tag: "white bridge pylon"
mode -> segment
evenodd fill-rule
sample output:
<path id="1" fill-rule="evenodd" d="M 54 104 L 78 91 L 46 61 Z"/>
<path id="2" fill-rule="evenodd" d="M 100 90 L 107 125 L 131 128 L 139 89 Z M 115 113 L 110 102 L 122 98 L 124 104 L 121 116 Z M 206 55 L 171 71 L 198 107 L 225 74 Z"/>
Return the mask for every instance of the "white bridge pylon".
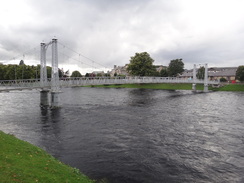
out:
<path id="1" fill-rule="evenodd" d="M 48 43 L 41 43 L 41 47 L 40 62 L 41 67 L 40 78 L 41 84 L 43 87 L 46 86 L 47 82 L 47 76 L 46 59 L 46 52 L 48 48 L 49 45 L 52 45 L 52 68 L 51 85 L 51 92 L 60 91 L 59 82 L 58 62 L 58 54 L 57 39 L 51 39 L 53 40 Z"/>
<path id="2" fill-rule="evenodd" d="M 47 76 L 46 59 L 46 53 L 49 46 L 50 45 L 52 45 L 52 66 L 51 85 L 51 107 L 58 107 L 58 95 L 60 92 L 59 78 L 58 65 L 58 54 L 57 39 L 51 39 L 53 40 L 48 43 L 41 43 L 40 63 L 41 67 L 40 76 L 41 87 L 43 87 L 44 88 L 47 84 L 48 80 Z M 46 106 L 49 105 L 48 102 L 48 90 L 43 89 L 41 92 L 41 104 L 42 106 Z"/>
<path id="3" fill-rule="evenodd" d="M 208 79 L 208 64 L 205 64 L 205 68 L 204 79 L 204 84 L 203 82 L 204 86 L 204 92 L 208 92 L 208 85 L 210 82 Z M 194 64 L 193 73 L 193 79 L 192 90 L 195 91 L 196 91 L 196 83 L 197 79 L 196 74 L 196 64 Z"/>

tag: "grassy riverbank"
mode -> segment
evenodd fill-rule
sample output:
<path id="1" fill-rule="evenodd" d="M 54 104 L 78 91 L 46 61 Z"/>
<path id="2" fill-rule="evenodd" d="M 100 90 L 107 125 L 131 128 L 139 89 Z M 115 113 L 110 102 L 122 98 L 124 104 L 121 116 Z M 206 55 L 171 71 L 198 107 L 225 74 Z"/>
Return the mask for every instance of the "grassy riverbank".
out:
<path id="1" fill-rule="evenodd" d="M 32 183 L 36 182 L 41 183 L 92 183 L 94 182 L 84 175 L 81 174 L 78 169 L 70 167 L 62 163 L 41 149 L 26 142 L 18 139 L 11 135 L 6 134 L 0 131 L 0 182 L 7 183 L 19 182 L 20 183 Z"/>
<path id="2" fill-rule="evenodd" d="M 163 83 L 165 84 L 127 84 L 105 85 L 98 85 L 93 87 L 98 87 L 115 88 L 137 88 L 150 89 L 154 89 L 171 90 L 190 90 L 192 89 L 192 85 L 190 84 L 173 84 L 175 83 L 170 84 L 166 83 L 168 84 Z M 203 90 L 203 85 L 197 85 L 197 90 Z"/>
<path id="3" fill-rule="evenodd" d="M 211 90 L 216 91 L 239 91 L 244 92 L 244 84 L 229 84 L 225 85 L 219 88 L 214 88 L 210 87 Z"/>
<path id="4" fill-rule="evenodd" d="M 192 90 L 192 84 L 182 83 L 181 84 L 175 83 L 164 83 L 160 84 L 126 84 L 106 85 L 102 85 L 92 86 L 94 87 L 98 87 L 115 88 L 135 88 L 152 89 L 171 90 Z M 214 88 L 210 86 L 209 89 L 209 90 L 218 91 L 244 91 L 244 85 L 242 84 L 228 84 L 230 85 L 225 85 L 219 88 Z M 202 90 L 204 89 L 203 84 L 197 84 L 196 87 L 197 90 Z"/>

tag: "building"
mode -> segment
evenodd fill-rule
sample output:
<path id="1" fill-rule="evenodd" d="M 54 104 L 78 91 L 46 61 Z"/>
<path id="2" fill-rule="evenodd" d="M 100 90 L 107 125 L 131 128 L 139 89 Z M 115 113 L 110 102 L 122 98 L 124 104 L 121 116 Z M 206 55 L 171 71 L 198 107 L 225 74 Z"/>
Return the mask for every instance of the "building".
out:
<path id="1" fill-rule="evenodd" d="M 212 68 L 208 68 L 208 76 L 209 80 L 218 80 L 222 78 L 224 78 L 229 82 L 234 81 L 235 79 L 236 72 L 238 67 L 210 67 Z M 186 71 L 179 76 L 179 77 L 184 78 L 193 78 L 193 70 L 184 70 Z"/>
<path id="2" fill-rule="evenodd" d="M 104 76 L 105 72 L 104 74 L 104 71 L 93 71 L 92 74 L 96 76 Z"/>
<path id="3" fill-rule="evenodd" d="M 111 77 L 114 76 L 115 72 L 118 76 L 120 75 L 125 76 L 129 76 L 129 73 L 127 71 L 128 64 L 124 65 L 126 66 L 118 66 L 114 65 L 114 68 L 111 70 L 110 75 Z M 156 71 L 159 72 L 162 70 L 167 68 L 166 66 L 160 65 L 155 65 Z"/>
<path id="4" fill-rule="evenodd" d="M 126 66 L 120 66 L 114 65 L 114 68 L 111 70 L 110 75 L 112 77 L 116 75 L 119 76 L 119 75 L 128 76 L 129 75 L 127 71 L 128 64 L 124 65 Z"/>
<path id="5" fill-rule="evenodd" d="M 167 69 L 167 67 L 162 65 L 155 65 L 156 69 L 157 72 L 161 72 L 161 70 L 166 69 Z"/>

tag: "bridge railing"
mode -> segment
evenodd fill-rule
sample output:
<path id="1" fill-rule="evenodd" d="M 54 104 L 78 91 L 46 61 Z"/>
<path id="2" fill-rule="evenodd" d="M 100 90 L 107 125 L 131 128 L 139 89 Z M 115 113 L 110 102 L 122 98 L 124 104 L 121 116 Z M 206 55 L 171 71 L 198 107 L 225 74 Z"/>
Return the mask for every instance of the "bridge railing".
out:
<path id="1" fill-rule="evenodd" d="M 93 85 L 98 85 L 117 84 L 125 84 L 144 83 L 190 83 L 203 84 L 204 82 L 204 80 L 195 80 L 182 78 L 172 77 L 82 77 L 78 78 L 70 78 L 62 79 L 60 82 L 60 86 L 68 86 L 66 87 L 73 86 Z M 217 84 L 220 82 L 218 81 L 208 81 L 208 84 Z"/>
<path id="2" fill-rule="evenodd" d="M 174 77 L 81 77 L 77 78 L 61 78 L 59 82 L 61 88 L 62 87 L 71 87 L 75 86 L 94 85 L 102 85 L 117 84 L 121 84 L 152 83 L 190 83 L 203 84 L 205 80 L 198 80 L 189 79 Z M 36 88 L 50 88 L 51 86 L 51 79 L 48 79 L 46 83 L 42 84 L 39 79 L 27 79 L 23 80 L 0 80 L 0 87 L 3 88 L 31 88 L 29 89 Z M 210 81 L 209 79 L 208 84 L 219 84 L 219 81 Z"/>
<path id="3" fill-rule="evenodd" d="M 44 84 L 46 85 L 42 86 L 40 80 L 38 79 L 26 79 L 22 80 L 0 80 L 0 87 L 3 88 L 28 88 L 32 89 L 30 88 L 35 88 L 50 87 L 51 85 L 51 79 L 47 79 L 49 80 Z"/>

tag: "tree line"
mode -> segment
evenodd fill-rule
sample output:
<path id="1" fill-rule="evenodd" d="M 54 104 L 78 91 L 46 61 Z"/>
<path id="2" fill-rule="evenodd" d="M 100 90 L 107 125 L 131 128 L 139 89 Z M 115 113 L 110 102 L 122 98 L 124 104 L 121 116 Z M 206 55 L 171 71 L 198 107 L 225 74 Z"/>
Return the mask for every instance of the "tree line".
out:
<path id="1" fill-rule="evenodd" d="M 184 64 L 181 58 L 177 59 L 171 60 L 168 66 L 169 67 L 165 67 L 158 72 L 155 65 L 153 65 L 154 60 L 151 57 L 146 51 L 141 53 L 135 53 L 135 55 L 130 58 L 130 62 L 127 67 L 127 71 L 130 75 L 135 76 L 144 76 L 167 77 L 175 77 L 184 72 Z M 40 79 L 40 65 L 34 66 L 25 65 L 23 60 L 21 60 L 18 66 L 17 64 L 11 65 L 12 64 L 6 65 L 0 64 L 0 80 L 8 80 L 29 79 Z M 236 79 L 240 81 L 244 81 L 244 66 L 239 66 L 236 72 Z M 65 71 L 62 69 L 58 69 L 59 73 L 59 77 L 62 78 L 69 77 L 69 70 Z M 198 79 L 204 79 L 204 67 L 200 67 L 200 69 L 198 69 L 197 76 Z M 73 71 L 70 77 L 82 77 L 81 72 L 77 71 Z M 47 66 L 47 78 L 51 78 L 52 67 Z M 91 77 L 91 74 L 86 73 L 85 77 Z"/>
<path id="2" fill-rule="evenodd" d="M 27 79 L 39 79 L 40 77 L 40 65 L 36 66 L 31 66 L 23 64 L 24 65 L 15 65 L 17 64 L 12 65 L 8 64 L 10 65 L 0 65 L 0 80 L 10 80 Z M 51 75 L 51 68 L 49 67 L 47 67 L 47 72 L 50 77 Z"/>
<path id="3" fill-rule="evenodd" d="M 0 80 L 12 80 L 31 79 L 40 79 L 40 65 L 34 66 L 35 65 L 29 66 L 31 65 L 25 65 L 23 60 L 21 60 L 19 64 L 7 64 L 9 65 L 0 64 Z M 68 77 L 69 73 L 69 71 L 66 71 L 66 72 L 62 69 L 58 69 L 59 73 L 59 77 Z M 53 67 L 47 66 L 47 78 L 51 78 L 52 68 Z"/>
<path id="4" fill-rule="evenodd" d="M 127 68 L 127 72 L 131 75 L 138 76 L 150 76 L 171 77 L 175 77 L 184 72 L 184 64 L 182 60 L 183 59 L 175 59 L 170 61 L 169 66 L 163 69 L 159 72 L 157 72 L 156 68 L 153 64 L 154 61 L 147 52 L 144 52 L 140 53 L 136 53 L 135 56 L 132 56 L 129 63 Z M 235 75 L 236 79 L 242 82 L 244 81 L 244 66 L 242 65 L 243 66 L 239 66 L 237 70 Z M 198 79 L 204 79 L 205 72 L 205 68 L 204 67 L 200 67 L 197 72 L 197 75 L 196 75 Z M 224 80 L 226 78 L 220 78 Z"/>
<path id="5" fill-rule="evenodd" d="M 171 77 L 175 77 L 179 74 L 183 73 L 184 71 L 184 64 L 181 58 L 179 59 L 175 59 L 170 61 L 169 66 L 166 68 L 161 69 L 160 73 L 156 70 L 156 66 L 154 65 L 153 64 L 154 61 L 147 52 L 143 52 L 141 53 L 136 53 L 134 57 L 133 55 L 130 60 L 130 63 L 128 64 L 127 71 L 130 75 L 137 76 L 150 76 Z"/>

